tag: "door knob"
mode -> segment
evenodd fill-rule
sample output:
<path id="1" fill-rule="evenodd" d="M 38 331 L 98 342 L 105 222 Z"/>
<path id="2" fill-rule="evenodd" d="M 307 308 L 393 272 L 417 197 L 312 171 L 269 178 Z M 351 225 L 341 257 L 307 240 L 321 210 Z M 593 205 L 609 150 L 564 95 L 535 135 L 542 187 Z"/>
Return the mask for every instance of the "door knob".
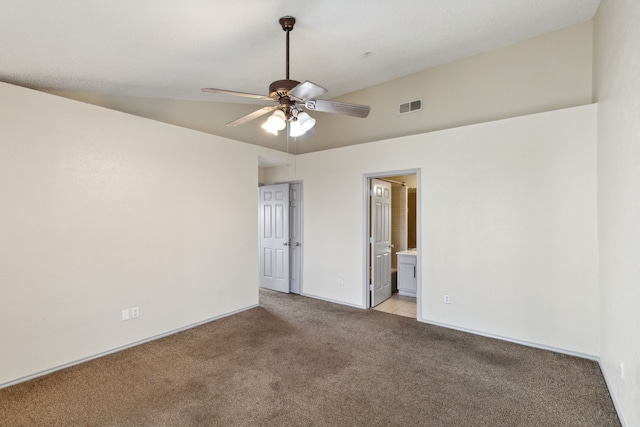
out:
<path id="1" fill-rule="evenodd" d="M 295 246 L 298 247 L 300 246 L 300 242 L 295 242 Z"/>

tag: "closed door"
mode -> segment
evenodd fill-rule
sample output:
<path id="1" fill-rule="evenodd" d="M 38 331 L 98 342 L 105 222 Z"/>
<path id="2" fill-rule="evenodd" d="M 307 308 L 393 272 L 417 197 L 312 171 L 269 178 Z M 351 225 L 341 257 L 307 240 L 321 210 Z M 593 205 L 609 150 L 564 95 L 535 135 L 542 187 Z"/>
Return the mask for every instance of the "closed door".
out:
<path id="1" fill-rule="evenodd" d="M 259 228 L 260 234 L 260 287 L 288 293 L 290 292 L 289 269 L 290 242 L 289 237 L 289 215 L 290 211 L 289 200 L 289 184 L 281 184 L 260 187 L 260 224 Z"/>
<path id="2" fill-rule="evenodd" d="M 391 277 L 391 184 L 377 179 L 372 179 L 371 206 L 371 283 L 370 287 L 371 295 L 371 306 L 374 307 L 390 297 L 392 292 Z"/>

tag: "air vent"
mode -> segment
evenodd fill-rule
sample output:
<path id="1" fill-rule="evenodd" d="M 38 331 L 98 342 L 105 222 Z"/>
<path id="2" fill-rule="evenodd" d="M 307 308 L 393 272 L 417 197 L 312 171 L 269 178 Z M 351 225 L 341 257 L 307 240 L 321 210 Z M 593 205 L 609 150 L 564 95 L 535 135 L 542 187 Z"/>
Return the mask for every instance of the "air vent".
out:
<path id="1" fill-rule="evenodd" d="M 399 114 L 404 114 L 412 112 L 421 111 L 422 109 L 422 100 L 420 99 L 418 100 L 417 100 L 405 103 L 399 105 Z"/>

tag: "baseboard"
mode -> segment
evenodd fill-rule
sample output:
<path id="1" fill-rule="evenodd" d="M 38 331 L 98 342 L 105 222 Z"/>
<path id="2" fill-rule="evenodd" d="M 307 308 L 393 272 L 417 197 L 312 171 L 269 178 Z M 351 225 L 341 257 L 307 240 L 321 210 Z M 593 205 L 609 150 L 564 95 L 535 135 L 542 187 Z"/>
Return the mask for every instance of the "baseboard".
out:
<path id="1" fill-rule="evenodd" d="M 624 418 L 622 409 L 618 401 L 615 393 L 608 376 L 607 372 L 603 368 L 602 363 L 600 358 L 598 356 L 597 361 L 601 371 L 613 403 L 620 422 L 623 427 L 629 426 Z"/>
<path id="2" fill-rule="evenodd" d="M 258 307 L 260 304 L 256 304 L 217 316 L 195 323 L 172 330 L 147 338 L 128 344 L 111 349 L 94 355 L 83 358 L 42 371 L 0 384 L 0 389 L 8 387 L 43 376 L 47 375 L 60 370 L 92 360 L 133 347 L 152 341 L 172 335 L 195 327 L 239 313 L 248 310 Z"/>
<path id="3" fill-rule="evenodd" d="M 425 323 L 469 333 L 476 335 L 487 337 L 531 347 L 577 357 L 598 362 L 599 360 L 598 356 L 565 349 L 531 342 L 494 334 L 484 332 L 439 322 L 431 321 L 422 319 L 418 319 L 419 322 Z"/>
<path id="4" fill-rule="evenodd" d="M 456 330 L 499 340 L 511 342 L 522 345 L 568 355 L 599 362 L 598 356 L 590 354 L 578 352 L 556 347 L 544 345 L 508 337 L 456 326 L 440 322 L 431 321 L 418 318 L 417 321 L 424 323 Z M 299 295 L 329 302 L 361 309 L 366 309 L 361 305 L 351 304 L 340 301 L 305 293 Z"/>
<path id="5" fill-rule="evenodd" d="M 431 321 L 418 318 L 417 321 L 424 323 L 456 330 L 499 340 L 511 342 L 522 345 L 568 355 L 599 362 L 599 357 L 595 355 L 540 344 L 517 339 L 466 328 L 440 322 Z M 299 295 L 342 305 L 345 305 L 361 309 L 366 308 L 361 305 L 351 304 L 314 295 L 305 293 Z"/>
<path id="6" fill-rule="evenodd" d="M 365 309 L 365 307 L 361 305 L 355 304 L 347 303 L 343 301 L 334 300 L 329 298 L 322 297 L 315 295 L 306 293 L 302 293 L 299 295 L 303 296 L 328 302 L 352 307 L 361 309 Z"/>

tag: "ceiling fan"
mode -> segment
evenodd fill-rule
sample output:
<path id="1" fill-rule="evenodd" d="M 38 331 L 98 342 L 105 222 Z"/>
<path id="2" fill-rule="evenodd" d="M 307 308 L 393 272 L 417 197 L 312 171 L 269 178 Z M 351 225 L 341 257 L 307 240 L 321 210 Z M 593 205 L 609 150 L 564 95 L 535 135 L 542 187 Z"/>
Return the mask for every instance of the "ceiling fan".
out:
<path id="1" fill-rule="evenodd" d="M 317 97 L 327 92 L 327 89 L 309 81 L 301 82 L 289 79 L 289 34 L 293 29 L 296 21 L 294 17 L 286 16 L 279 19 L 279 23 L 286 34 L 286 79 L 275 81 L 269 85 L 269 96 L 211 88 L 203 88 L 201 91 L 275 102 L 276 105 L 264 107 L 228 123 L 227 126 L 237 126 L 257 118 L 272 111 L 276 110 L 261 127 L 275 135 L 289 123 L 289 135 L 296 138 L 314 127 L 316 121 L 303 110 L 342 114 L 362 118 L 367 117 L 370 111 L 369 106 L 316 99 Z"/>

